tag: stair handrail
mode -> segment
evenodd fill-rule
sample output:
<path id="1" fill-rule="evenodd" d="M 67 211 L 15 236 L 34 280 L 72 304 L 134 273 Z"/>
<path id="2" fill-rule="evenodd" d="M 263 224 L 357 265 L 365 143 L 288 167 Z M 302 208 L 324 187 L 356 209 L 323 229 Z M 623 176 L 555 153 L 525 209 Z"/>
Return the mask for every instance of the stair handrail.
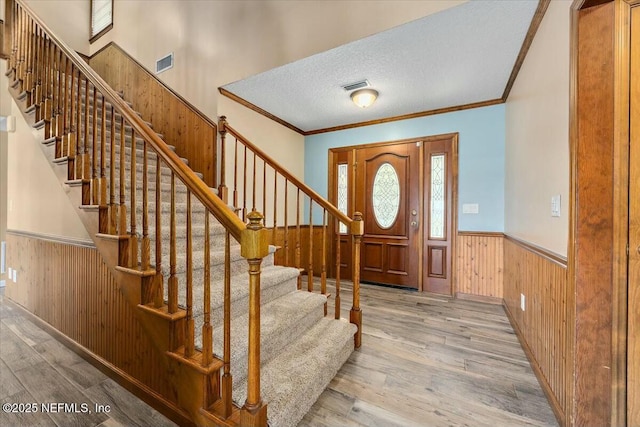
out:
<path id="1" fill-rule="evenodd" d="M 361 244 L 364 233 L 364 222 L 361 212 L 354 212 L 354 219 L 348 216 L 306 184 L 294 176 L 270 156 L 245 137 L 238 131 L 229 125 L 225 116 L 220 116 L 218 123 L 218 131 L 221 136 L 221 162 L 220 193 L 222 198 L 227 202 L 228 192 L 226 185 L 225 167 L 226 161 L 226 135 L 230 135 L 243 145 L 255 156 L 261 159 L 265 165 L 264 172 L 266 177 L 266 165 L 270 166 L 275 172 L 275 177 L 279 174 L 284 178 L 286 182 L 291 182 L 295 187 L 309 198 L 309 213 L 313 213 L 312 204 L 317 204 L 336 220 L 344 224 L 346 234 L 351 236 L 351 250 L 352 260 L 351 267 L 353 287 L 353 296 L 352 307 L 350 311 L 350 321 L 358 327 L 354 337 L 354 344 L 357 349 L 361 346 L 362 334 L 362 311 L 360 307 L 360 264 Z M 336 277 L 335 315 L 336 319 L 340 318 L 339 267 L 337 267 Z M 323 259 L 321 278 L 321 293 L 326 295 L 326 273 Z M 313 292 L 313 277 L 312 264 L 310 260 L 310 268 L 306 271 L 308 279 L 308 290 Z M 275 237 L 276 219 L 274 214 L 274 226 L 272 231 Z M 313 225 L 310 214 L 309 225 L 312 233 Z M 233 206 L 237 209 L 246 210 L 246 206 Z M 337 252 L 339 258 L 339 242 L 336 242 Z M 299 236 L 300 230 L 298 221 L 296 229 Z M 288 230 L 289 224 L 285 220 L 285 230 Z M 297 287 L 301 289 L 301 282 L 299 278 Z M 335 231 L 339 230 L 339 226 L 335 223 Z M 322 245 L 326 245 L 324 234 Z M 310 233 L 309 239 L 312 243 L 313 239 Z M 234 183 L 233 193 L 237 191 Z M 326 253 L 323 247 L 323 258 Z M 285 255 L 288 249 L 284 247 Z M 234 198 L 234 205 L 238 202 Z M 245 164 L 247 159 L 245 151 Z M 325 219 L 323 215 L 323 227 Z M 327 311 L 325 304 L 325 316 Z M 255 198 L 255 187 L 253 193 Z M 255 199 L 253 208 L 255 210 Z M 313 252 L 309 248 L 309 253 Z"/>
<path id="2" fill-rule="evenodd" d="M 246 146 L 255 154 L 280 174 L 297 187 L 311 199 L 343 223 L 351 230 L 354 220 L 345 214 L 306 184 L 298 179 L 275 160 L 265 152 L 245 137 L 238 131 L 229 125 L 225 116 L 221 116 L 218 125 L 219 129 L 219 133 L 223 134 L 227 132 Z"/>
<path id="3" fill-rule="evenodd" d="M 240 243 L 242 234 L 246 227 L 245 223 L 237 217 L 221 199 L 214 195 L 202 180 L 183 162 L 133 110 L 94 70 L 90 68 L 82 58 L 71 48 L 57 37 L 51 30 L 23 0 L 15 0 L 44 31 L 47 35 L 73 63 L 81 72 L 102 94 L 108 101 L 114 105 L 129 122 L 139 135 L 149 142 L 155 151 L 185 185 L 231 234 Z"/>
<path id="4" fill-rule="evenodd" d="M 191 385 L 198 375 L 207 381 L 196 381 L 203 396 L 203 401 L 176 394 L 177 403 L 195 420 L 211 417 L 226 420 L 232 416 L 232 383 L 230 371 L 230 317 L 231 307 L 229 239 L 233 237 L 240 243 L 241 255 L 247 260 L 249 268 L 249 302 L 247 400 L 240 411 L 240 425 L 267 426 L 267 404 L 262 401 L 260 393 L 260 271 L 262 261 L 269 253 L 268 240 L 260 212 L 251 212 L 248 226 L 188 167 L 100 76 L 91 69 L 76 52 L 59 39 L 23 0 L 8 0 L 8 6 L 13 46 L 9 69 L 20 92 L 19 99 L 26 99 L 27 110 L 34 108 L 36 122 L 44 122 L 46 143 L 55 143 L 55 159 L 68 161 L 68 181 L 82 181 L 82 205 L 97 204 L 99 211 L 99 231 L 100 235 L 120 233 L 125 246 L 118 248 L 118 259 L 109 265 L 114 271 L 137 275 L 141 280 L 139 290 L 130 293 L 129 302 L 142 310 L 153 310 L 162 318 L 179 321 L 183 331 L 171 338 L 164 351 L 166 358 L 180 361 L 191 373 L 185 380 Z M 161 163 L 171 170 L 171 219 L 170 276 L 168 282 L 168 302 L 165 307 L 162 279 L 161 264 L 162 250 L 156 238 L 156 271 L 151 270 L 148 210 L 148 145 L 156 155 L 156 193 L 161 191 Z M 224 328 L 224 358 L 213 361 L 210 303 L 209 217 L 211 213 L 225 229 Z M 205 217 L 204 312 L 203 330 L 208 330 L 209 337 L 202 336 L 203 351 L 198 355 L 195 350 L 192 273 L 191 200 L 192 194 L 199 200 L 207 213 Z M 73 119 L 80 128 L 80 110 L 74 110 L 73 99 L 81 99 L 80 78 L 85 79 L 85 100 L 89 100 L 89 86 L 93 85 L 93 126 L 91 165 L 83 164 L 88 170 L 77 173 L 73 152 L 77 154 L 74 137 L 66 126 L 73 128 Z M 124 205 L 123 189 L 126 182 L 123 171 L 125 152 L 125 123 L 131 126 L 131 164 L 130 182 L 134 189 L 130 191 L 131 227 L 127 233 L 126 218 L 121 217 L 122 225 L 115 226 L 116 203 L 114 191 L 115 113 L 120 113 L 120 208 Z M 184 313 L 178 314 L 178 282 L 175 274 L 176 256 L 175 233 L 175 176 L 186 188 L 186 301 Z M 137 137 L 143 138 L 142 185 L 142 256 L 138 265 L 138 241 L 136 227 L 136 156 L 134 149 Z M 106 101 L 111 104 L 110 172 L 110 197 L 107 203 L 107 182 L 105 172 L 106 142 Z M 53 87 L 52 96 L 56 98 L 56 114 L 52 116 L 50 101 L 40 88 L 43 69 L 45 85 Z M 97 93 L 101 96 L 101 143 L 97 139 Z M 212 387 L 208 382 L 220 376 L 220 363 L 225 367 L 221 387 Z M 156 196 L 156 225 L 160 225 L 161 199 Z M 85 139 L 88 133 L 88 104 L 85 110 Z M 101 177 L 96 175 L 96 158 L 99 154 Z M 219 400 L 223 403 L 223 410 L 208 405 Z M 130 248 L 132 260 L 126 259 Z M 85 140 L 85 155 L 89 150 Z M 44 56 L 51 64 L 42 62 Z M 155 229 L 156 237 L 161 227 Z"/>

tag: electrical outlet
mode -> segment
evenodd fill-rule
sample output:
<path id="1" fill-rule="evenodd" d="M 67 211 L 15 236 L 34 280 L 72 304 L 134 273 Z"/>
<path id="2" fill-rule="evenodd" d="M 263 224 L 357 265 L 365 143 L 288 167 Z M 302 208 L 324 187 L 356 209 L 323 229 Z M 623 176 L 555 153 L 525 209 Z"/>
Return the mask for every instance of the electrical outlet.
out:
<path id="1" fill-rule="evenodd" d="M 525 311 L 525 295 L 521 293 L 521 299 L 520 304 L 522 312 L 523 311 Z"/>

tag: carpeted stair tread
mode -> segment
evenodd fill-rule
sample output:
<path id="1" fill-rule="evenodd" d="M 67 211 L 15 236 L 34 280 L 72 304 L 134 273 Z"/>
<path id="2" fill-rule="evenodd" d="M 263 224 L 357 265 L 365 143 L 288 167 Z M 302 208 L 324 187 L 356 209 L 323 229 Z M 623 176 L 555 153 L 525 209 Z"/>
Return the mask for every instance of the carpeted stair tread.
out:
<path id="1" fill-rule="evenodd" d="M 270 360 L 286 348 L 289 342 L 295 339 L 318 322 L 323 316 L 323 307 L 327 299 L 323 295 L 296 290 L 267 303 L 261 304 L 261 360 L 263 364 Z M 248 313 L 231 321 L 231 372 L 235 383 L 239 383 L 246 378 L 247 373 L 248 333 Z M 223 341 L 223 330 L 221 325 L 213 331 L 214 345 L 214 352 L 222 359 Z M 201 344 L 201 335 L 197 335 L 197 344 L 199 348 Z"/>
<path id="2" fill-rule="evenodd" d="M 261 302 L 264 304 L 297 289 L 298 269 L 272 265 L 267 267 L 263 267 L 261 273 Z M 231 276 L 231 318 L 239 317 L 248 311 L 249 279 L 248 272 Z M 224 284 L 222 280 L 211 280 L 211 316 L 214 327 L 222 324 L 224 296 Z M 203 270 L 193 271 L 193 318 L 202 315 L 204 311 L 203 297 Z M 178 297 L 179 305 L 184 308 L 186 299 L 185 274 L 180 274 L 178 278 L 179 282 Z M 165 300 L 168 291 L 165 284 Z M 166 281 L 169 276 L 164 276 Z"/>
<path id="3" fill-rule="evenodd" d="M 293 342 L 277 356 L 261 367 L 261 397 L 268 405 L 267 414 L 269 425 L 273 427 L 294 427 L 305 415 L 353 351 L 353 336 L 356 331 L 356 326 L 343 319 L 338 320 L 324 318 Z M 233 387 L 234 400 L 241 406 L 246 399 L 246 379 Z"/>

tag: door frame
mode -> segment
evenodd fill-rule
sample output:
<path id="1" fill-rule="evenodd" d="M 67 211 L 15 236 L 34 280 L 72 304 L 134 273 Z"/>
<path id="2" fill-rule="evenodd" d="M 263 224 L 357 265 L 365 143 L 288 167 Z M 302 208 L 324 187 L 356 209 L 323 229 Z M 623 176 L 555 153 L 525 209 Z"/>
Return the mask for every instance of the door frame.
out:
<path id="1" fill-rule="evenodd" d="M 571 11 L 570 116 L 569 137 L 570 159 L 570 177 L 567 317 L 570 321 L 566 337 L 572 344 L 566 363 L 566 382 L 569 394 L 565 418 L 576 424 L 583 424 L 588 420 L 602 424 L 619 425 L 634 424 L 640 416 L 637 403 L 631 409 L 630 393 L 638 393 L 638 361 L 630 372 L 631 355 L 639 348 L 638 339 L 629 335 L 631 325 L 637 326 L 638 316 L 632 317 L 629 295 L 640 292 L 640 286 L 629 281 L 630 258 L 629 243 L 630 232 L 638 233 L 637 227 L 631 230 L 629 213 L 630 179 L 630 148 L 640 142 L 631 140 L 630 130 L 631 122 L 630 110 L 631 8 L 640 7 L 640 0 L 574 0 Z M 608 15 L 602 14 L 595 23 L 609 26 L 581 48 L 579 28 L 595 29 L 594 21 L 581 25 L 584 19 L 604 7 L 611 8 Z M 600 222 L 610 244 L 597 256 L 591 256 L 590 248 L 602 246 L 591 230 Z M 583 217 L 594 204 L 606 208 L 604 222 L 599 217 L 585 222 Z M 583 100 L 580 96 L 581 79 L 588 80 L 585 84 L 599 98 Z M 589 149 L 602 149 L 603 141 L 608 151 L 597 162 L 590 159 Z M 580 125 L 596 115 L 603 117 L 597 126 L 586 127 L 586 132 Z M 598 384 L 594 378 L 599 378 L 603 367 L 610 367 L 610 375 Z M 604 320 L 593 315 L 596 297 L 598 315 L 606 314 Z M 599 165 L 606 162 L 611 165 L 604 175 Z M 596 132 L 605 126 L 608 132 L 605 138 Z M 603 347 L 608 360 L 598 360 Z M 594 52 L 607 60 L 592 60 Z M 610 109 L 610 114 L 602 114 L 602 104 Z M 614 43 L 601 43 L 602 36 Z M 628 421 L 632 409 L 636 418 Z M 580 257 L 580 253 L 590 253 L 589 257 Z M 630 375 L 635 375 L 634 382 L 629 381 Z M 599 186 L 601 191 L 588 190 Z"/>
<path id="2" fill-rule="evenodd" d="M 355 150 L 359 149 L 374 148 L 386 146 L 421 142 L 419 164 L 420 171 L 419 184 L 419 201 L 422 211 L 419 236 L 418 292 L 423 292 L 424 274 L 424 256 L 425 228 L 427 212 L 425 205 L 424 189 L 425 167 L 426 169 L 424 143 L 438 140 L 451 139 L 452 188 L 451 213 L 451 263 L 450 267 L 451 287 L 451 296 L 455 296 L 457 287 L 457 252 L 458 218 L 458 198 L 459 132 L 450 133 L 379 142 L 361 144 L 330 148 L 328 152 L 328 199 L 332 204 L 336 204 L 336 181 L 337 171 L 335 167 L 337 156 L 341 153 L 348 152 L 348 165 L 353 166 L 349 170 L 349 191 L 348 216 L 353 217 L 355 202 L 354 158 Z M 335 253 L 335 246 L 338 239 L 332 238 L 332 253 Z M 330 274 L 335 278 L 335 271 L 331 270 Z M 331 230 L 332 235 L 336 234 L 336 230 Z"/>

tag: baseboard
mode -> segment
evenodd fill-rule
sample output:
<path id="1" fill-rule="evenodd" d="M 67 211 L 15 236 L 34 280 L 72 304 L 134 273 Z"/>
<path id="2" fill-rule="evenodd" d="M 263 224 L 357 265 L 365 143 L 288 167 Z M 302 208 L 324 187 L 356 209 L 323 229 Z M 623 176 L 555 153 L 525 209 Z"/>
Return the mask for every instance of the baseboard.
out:
<path id="1" fill-rule="evenodd" d="M 481 295 L 465 293 L 460 292 L 456 292 L 454 296 L 458 299 L 478 302 L 491 304 L 498 305 L 502 305 L 503 301 L 502 297 L 496 297 Z"/>
<path id="2" fill-rule="evenodd" d="M 550 387 L 540 367 L 524 337 L 524 336 L 508 307 L 505 301 L 503 299 L 502 305 L 512 327 L 515 332 L 522 347 L 539 382 L 555 415 L 559 425 L 563 427 L 567 426 L 564 411 Z"/>
<path id="3" fill-rule="evenodd" d="M 96 368 L 150 406 L 180 426 L 196 427 L 186 413 L 145 385 L 125 372 L 114 366 L 104 359 L 93 353 L 59 331 L 20 305 L 12 301 L 5 297 L 4 302 L 21 311 L 28 319 Z"/>

